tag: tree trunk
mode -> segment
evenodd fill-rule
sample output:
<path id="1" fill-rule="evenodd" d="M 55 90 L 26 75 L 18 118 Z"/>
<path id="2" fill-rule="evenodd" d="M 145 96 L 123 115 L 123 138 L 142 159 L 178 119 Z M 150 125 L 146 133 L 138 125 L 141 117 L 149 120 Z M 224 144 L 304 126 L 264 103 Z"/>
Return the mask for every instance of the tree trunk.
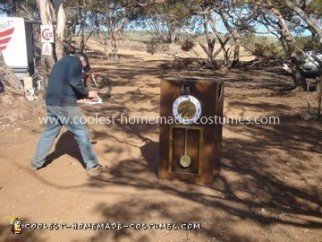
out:
<path id="1" fill-rule="evenodd" d="M 112 52 L 113 53 L 109 54 L 112 58 L 117 59 L 119 59 L 118 53 L 119 47 L 119 43 L 120 41 L 123 37 L 123 33 L 124 29 L 128 22 L 128 19 L 125 17 L 124 16 L 121 22 L 122 23 L 116 24 L 114 23 L 111 17 L 108 17 L 106 23 L 106 25 L 108 29 L 109 38 Z"/>
<path id="2" fill-rule="evenodd" d="M 223 51 L 224 61 L 224 65 L 227 66 L 230 64 L 229 53 L 229 47 L 227 50 L 226 45 L 230 39 L 230 37 L 228 36 L 222 37 L 218 31 L 217 32 L 216 26 L 216 22 L 212 19 L 211 15 L 208 16 L 209 22 L 209 24 L 217 39 L 220 44 L 221 48 L 222 51 Z M 214 58 L 221 52 L 217 51 L 213 56 L 214 56 Z"/>
<path id="3" fill-rule="evenodd" d="M 240 34 L 239 34 L 237 29 L 230 26 L 227 19 L 228 17 L 221 11 L 218 12 L 227 30 L 228 30 L 232 37 L 234 43 L 232 48 L 233 54 L 233 60 L 230 67 L 234 67 L 235 66 L 239 63 L 240 59 L 240 38 L 241 40 Z"/>
<path id="4" fill-rule="evenodd" d="M 81 21 L 80 31 L 81 37 L 79 49 L 82 53 L 84 51 L 85 35 L 85 26 L 84 19 L 82 17 L 82 11 L 80 7 L 79 9 L 79 16 L 82 20 Z"/>
<path id="5" fill-rule="evenodd" d="M 0 54 L 0 93 L 4 91 L 6 93 L 10 95 L 13 94 L 17 94 L 21 95 L 24 93 L 24 89 L 23 86 L 19 80 L 13 72 L 11 68 L 7 67 L 5 63 L 1 51 Z"/>
<path id="6" fill-rule="evenodd" d="M 285 42 L 288 48 L 288 54 L 290 58 L 291 62 L 291 68 L 295 84 L 304 88 L 306 87 L 306 84 L 304 76 L 302 75 L 299 60 L 296 51 L 296 45 L 294 40 L 291 35 L 290 31 L 283 16 L 282 15 L 279 10 L 273 7 L 269 7 L 273 14 L 274 13 L 277 18 L 278 19 L 281 30 L 281 35 Z"/>
<path id="7" fill-rule="evenodd" d="M 203 22 L 204 32 L 206 37 L 207 45 L 204 44 L 200 41 L 198 41 L 198 43 L 207 55 L 208 59 L 211 63 L 213 66 L 217 68 L 218 66 L 214 58 L 214 52 L 216 39 L 212 36 L 209 35 L 208 27 L 209 19 L 204 14 L 203 18 Z"/>
<path id="8" fill-rule="evenodd" d="M 216 31 L 215 33 L 218 40 L 220 44 L 221 48 L 223 52 L 224 60 L 224 65 L 227 66 L 230 64 L 229 53 L 229 49 L 230 51 L 229 47 L 227 50 L 226 45 L 230 38 L 226 37 L 227 38 L 222 38 L 218 32 Z"/>
<path id="9" fill-rule="evenodd" d="M 63 41 L 64 39 L 64 34 L 66 26 L 66 17 L 64 8 L 61 0 L 55 0 L 55 10 L 57 14 L 57 23 L 55 35 L 56 38 L 55 43 L 55 47 L 56 55 L 57 59 L 61 59 L 64 55 L 65 54 Z"/>
<path id="10" fill-rule="evenodd" d="M 233 35 L 234 44 L 233 48 L 233 52 L 234 54 L 232 63 L 230 67 L 234 67 L 239 63 L 240 59 L 240 35 L 238 34 L 234 36 Z"/>
<path id="11" fill-rule="evenodd" d="M 41 21 L 43 25 L 52 25 L 53 23 L 53 17 L 51 13 L 52 13 L 50 9 L 52 6 L 51 2 L 48 0 L 37 0 L 37 5 L 40 12 Z M 51 73 L 50 72 L 55 62 L 55 57 L 54 59 L 55 54 L 54 53 L 50 56 L 46 56 L 43 58 L 46 65 L 47 73 Z M 54 51 L 54 45 L 52 45 L 53 49 L 53 53 Z"/>
<path id="12" fill-rule="evenodd" d="M 55 0 L 55 8 L 50 0 L 37 0 L 37 5 L 40 12 L 41 19 L 42 25 L 53 25 L 54 21 L 57 20 L 57 25 L 55 29 L 55 42 L 52 46 L 53 48 L 53 52 L 51 56 L 43 57 L 46 64 L 48 73 L 50 72 L 55 62 L 59 59 L 63 57 L 64 51 L 63 43 L 64 33 L 66 18 L 63 6 L 61 0 Z"/>

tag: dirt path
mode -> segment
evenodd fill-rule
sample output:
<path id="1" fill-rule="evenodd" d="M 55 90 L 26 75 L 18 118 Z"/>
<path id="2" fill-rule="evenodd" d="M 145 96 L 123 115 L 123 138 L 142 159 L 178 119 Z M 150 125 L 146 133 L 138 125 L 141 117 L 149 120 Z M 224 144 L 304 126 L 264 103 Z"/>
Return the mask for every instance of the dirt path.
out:
<path id="1" fill-rule="evenodd" d="M 161 79 L 167 76 L 209 76 L 226 79 L 225 100 L 225 115 L 229 117 L 243 116 L 250 117 L 273 115 L 281 117 L 281 125 L 226 125 L 224 129 L 222 171 L 212 186 L 200 186 L 174 181 L 159 181 L 156 176 L 158 156 L 158 125 L 129 125 L 122 124 L 90 125 L 95 144 L 95 150 L 102 164 L 110 167 L 109 173 L 102 179 L 88 178 L 81 164 L 81 159 L 76 143 L 71 135 L 63 130 L 53 148 L 53 152 L 48 158 L 49 165 L 36 172 L 29 170 L 29 164 L 42 129 L 37 123 L 37 117 L 31 117 L 29 129 L 1 130 L 0 163 L 0 241 L 12 241 L 12 237 L 8 236 L 8 225 L 10 218 L 14 216 L 26 223 L 100 223 L 104 222 L 131 223 L 164 223 L 195 222 L 201 224 L 202 229 L 193 231 L 143 230 L 93 230 L 26 231 L 21 235 L 14 238 L 20 241 L 210 241 L 321 241 L 322 235 L 321 185 L 322 157 L 322 126 L 321 121 L 303 122 L 298 113 L 306 108 L 300 94 L 292 93 L 285 95 L 279 94 L 278 90 L 291 84 L 291 79 L 279 75 L 275 70 L 270 71 L 262 70 L 251 71 L 237 70 L 228 72 L 164 70 L 160 68 L 163 56 L 155 57 L 129 52 L 125 49 L 120 63 L 107 62 L 99 51 L 91 54 L 96 70 L 109 78 L 108 82 L 112 84 L 112 96 L 104 104 L 93 107 L 82 107 L 88 116 L 96 115 L 107 117 L 124 115 L 135 117 L 147 115 L 157 117 L 159 112 L 159 84 Z"/>

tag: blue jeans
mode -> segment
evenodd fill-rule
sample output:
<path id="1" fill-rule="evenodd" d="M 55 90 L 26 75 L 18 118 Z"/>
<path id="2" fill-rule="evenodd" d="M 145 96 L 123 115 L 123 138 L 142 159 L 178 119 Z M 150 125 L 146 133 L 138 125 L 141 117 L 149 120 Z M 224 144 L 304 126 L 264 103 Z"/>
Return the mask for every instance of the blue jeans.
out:
<path id="1" fill-rule="evenodd" d="M 93 147 L 90 140 L 89 136 L 89 132 L 87 127 L 84 123 L 84 119 L 82 114 L 77 106 L 51 106 L 47 105 L 47 122 L 45 130 L 42 135 L 38 143 L 36 153 L 34 157 L 32 162 L 32 166 L 39 168 L 43 166 L 46 158 L 51 148 L 63 125 L 65 125 L 68 129 L 74 136 L 79 146 L 81 154 L 87 170 L 95 167 L 98 163 L 96 155 L 94 154 Z"/>

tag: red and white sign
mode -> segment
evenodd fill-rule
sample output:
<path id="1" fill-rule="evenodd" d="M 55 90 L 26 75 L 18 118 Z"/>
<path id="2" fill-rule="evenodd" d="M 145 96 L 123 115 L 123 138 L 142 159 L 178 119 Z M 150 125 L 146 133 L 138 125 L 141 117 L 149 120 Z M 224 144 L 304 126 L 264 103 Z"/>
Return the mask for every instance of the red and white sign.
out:
<path id="1" fill-rule="evenodd" d="M 54 34 L 53 25 L 41 25 L 41 42 L 44 43 L 54 43 Z"/>
<path id="2" fill-rule="evenodd" d="M 24 68 L 28 67 L 27 50 L 26 41 L 25 24 L 23 18 L 0 17 L 0 50 L 4 58 L 6 65 L 13 67 L 20 68 Z"/>
<path id="3" fill-rule="evenodd" d="M 42 55 L 45 56 L 51 56 L 52 54 L 52 53 L 53 48 L 52 50 L 52 44 L 50 43 L 43 43 L 42 46 Z"/>
<path id="4" fill-rule="evenodd" d="M 2 31 L 0 31 L 0 51 L 2 51 L 6 49 L 9 42 L 12 38 L 13 33 L 15 29 L 13 26 L 10 26 L 10 27 L 6 29 L 2 29 Z"/>

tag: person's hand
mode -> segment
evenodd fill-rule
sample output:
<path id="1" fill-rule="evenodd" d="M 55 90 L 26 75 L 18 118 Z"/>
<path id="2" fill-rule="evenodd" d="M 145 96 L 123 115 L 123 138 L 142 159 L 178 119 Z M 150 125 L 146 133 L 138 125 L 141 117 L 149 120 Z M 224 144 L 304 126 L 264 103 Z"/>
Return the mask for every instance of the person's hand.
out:
<path id="1" fill-rule="evenodd" d="M 96 91 L 89 91 L 88 98 L 93 101 L 99 100 L 98 99 L 99 97 Z"/>

